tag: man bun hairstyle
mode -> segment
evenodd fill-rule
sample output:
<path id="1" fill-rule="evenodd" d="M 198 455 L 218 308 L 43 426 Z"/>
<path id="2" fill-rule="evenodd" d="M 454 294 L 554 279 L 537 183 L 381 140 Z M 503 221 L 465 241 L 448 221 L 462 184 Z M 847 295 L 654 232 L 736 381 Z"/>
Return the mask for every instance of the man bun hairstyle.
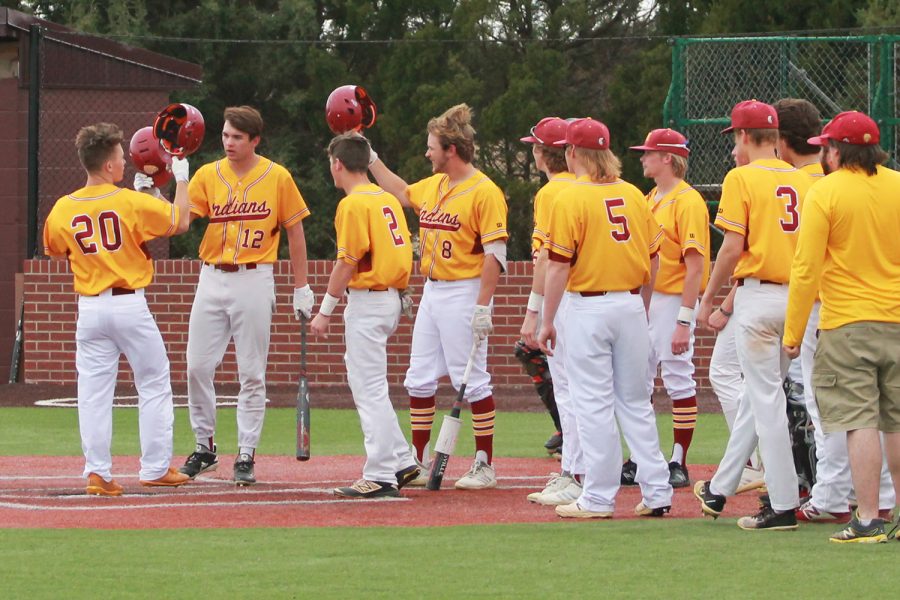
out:
<path id="1" fill-rule="evenodd" d="M 100 171 L 105 163 L 110 159 L 116 146 L 121 146 L 123 139 L 123 132 L 117 125 L 109 123 L 99 123 L 83 127 L 77 133 L 75 143 L 79 159 L 84 169 L 91 173 Z"/>
<path id="2" fill-rule="evenodd" d="M 464 103 L 451 107 L 441 115 L 433 118 L 428 122 L 427 132 L 437 137 L 442 148 L 446 151 L 451 145 L 455 146 L 457 155 L 465 162 L 470 163 L 474 160 L 475 146 L 474 140 L 476 131 L 471 124 L 473 114 L 472 109 Z"/>
<path id="3" fill-rule="evenodd" d="M 237 130 L 247 134 L 251 140 L 260 136 L 263 130 L 264 122 L 258 110 L 250 106 L 242 105 L 243 106 L 231 107 L 226 108 L 224 112 L 224 120 Z"/>

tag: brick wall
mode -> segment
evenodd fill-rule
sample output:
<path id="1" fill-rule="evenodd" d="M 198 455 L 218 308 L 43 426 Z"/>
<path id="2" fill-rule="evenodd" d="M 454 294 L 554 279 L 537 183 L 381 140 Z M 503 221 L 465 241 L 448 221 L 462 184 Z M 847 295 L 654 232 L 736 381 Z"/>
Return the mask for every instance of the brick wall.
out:
<path id="1" fill-rule="evenodd" d="M 77 305 L 67 261 L 33 260 L 25 262 L 25 293 L 26 311 L 24 377 L 27 382 L 71 383 L 76 381 L 74 336 Z M 189 316 L 200 265 L 199 261 L 177 260 L 157 260 L 155 282 L 147 289 L 147 298 L 167 346 L 171 363 L 173 383 L 185 382 L 185 357 Z M 510 273 L 502 281 L 496 292 L 494 315 L 495 332 L 490 339 L 489 368 L 496 385 L 520 385 L 527 382 L 520 365 L 513 357 L 511 349 L 517 338 L 530 285 L 531 263 L 510 263 Z M 296 381 L 298 374 L 300 335 L 299 325 L 291 314 L 292 287 L 289 279 L 290 267 L 286 260 L 275 265 L 278 306 L 273 322 L 267 379 L 270 383 L 290 383 Z M 343 361 L 342 319 L 337 317 L 344 307 L 342 302 L 332 322 L 331 332 L 327 339 L 311 338 L 308 350 L 308 370 L 311 383 L 322 386 L 346 384 Z M 403 319 L 389 347 L 389 376 L 391 384 L 402 384 L 411 340 L 412 320 Z M 707 372 L 714 338 L 706 331 L 698 336 L 695 357 L 699 387 L 708 389 Z M 311 286 L 319 301 L 324 293 L 332 263 L 328 261 L 310 261 Z M 237 382 L 237 372 L 231 344 L 220 369 L 217 382 Z M 131 373 L 123 358 L 119 374 L 119 383 L 131 383 Z M 422 289 L 422 279 L 416 275 L 411 282 L 417 301 Z"/>

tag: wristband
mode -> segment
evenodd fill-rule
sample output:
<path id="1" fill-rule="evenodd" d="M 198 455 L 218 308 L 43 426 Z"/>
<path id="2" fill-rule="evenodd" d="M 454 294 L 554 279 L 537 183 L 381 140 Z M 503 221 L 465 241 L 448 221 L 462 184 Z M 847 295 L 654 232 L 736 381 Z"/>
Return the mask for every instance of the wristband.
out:
<path id="1" fill-rule="evenodd" d="M 527 305 L 527 311 L 538 312 L 541 310 L 544 298 L 542 295 L 538 294 L 531 290 L 529 297 Z"/>
<path id="2" fill-rule="evenodd" d="M 723 307 L 720 306 L 718 310 L 727 317 L 729 317 L 730 318 L 733 314 L 733 312 L 726 311 Z"/>
<path id="3" fill-rule="evenodd" d="M 339 301 L 338 297 L 333 296 L 326 292 L 324 297 L 320 306 L 319 313 L 329 318 L 332 314 Z"/>
<path id="4" fill-rule="evenodd" d="M 677 318 L 677 322 L 681 323 L 685 323 L 689 325 L 693 321 L 694 315 L 694 309 L 690 307 L 681 306 L 678 313 Z"/>

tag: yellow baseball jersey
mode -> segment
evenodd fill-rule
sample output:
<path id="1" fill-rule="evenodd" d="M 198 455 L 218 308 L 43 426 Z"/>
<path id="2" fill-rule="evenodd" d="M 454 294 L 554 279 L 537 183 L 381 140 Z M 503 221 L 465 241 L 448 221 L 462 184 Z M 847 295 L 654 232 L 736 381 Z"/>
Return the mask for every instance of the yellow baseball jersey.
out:
<path id="1" fill-rule="evenodd" d="M 502 191 L 481 171 L 477 170 L 472 176 L 451 188 L 447 174 L 436 174 L 407 187 L 407 197 L 419 214 L 420 240 L 420 271 L 424 276 L 438 280 L 460 280 L 480 277 L 484 259 L 483 244 L 507 239 L 507 205 Z"/>
<path id="2" fill-rule="evenodd" d="M 869 177 L 864 172 L 841 169 L 817 181 L 807 195 L 797 249 L 793 260 L 784 340 L 786 345 L 799 346 L 804 334 L 805 324 L 818 291 L 821 297 L 819 329 L 830 330 L 854 322 L 866 321 L 900 323 L 900 193 L 900 173 L 879 165 L 876 175 Z"/>
<path id="3" fill-rule="evenodd" d="M 741 234 L 745 237 L 744 249 L 733 273 L 734 279 L 750 277 L 785 284 L 789 282 L 791 261 L 796 245 L 803 199 L 812 182 L 812 177 L 778 158 L 756 160 L 747 165 L 732 169 L 725 177 L 715 225 L 721 229 Z"/>
<path id="4" fill-rule="evenodd" d="M 358 186 L 338 204 L 335 220 L 338 247 L 337 258 L 355 266 L 357 270 L 352 277 L 348 287 L 359 289 L 407 288 L 412 264 L 412 249 L 409 231 L 402 207 L 397 198 L 373 184 Z"/>
<path id="5" fill-rule="evenodd" d="M 704 290 L 709 279 L 710 263 L 710 248 L 709 215 L 706 203 L 698 192 L 683 180 L 662 197 L 657 198 L 657 188 L 652 189 L 647 196 L 649 208 L 664 232 L 659 252 L 660 262 L 654 286 L 655 291 L 668 294 L 683 294 L 686 271 L 683 255 L 690 249 L 696 250 L 704 259 L 700 290 Z"/>
<path id="6" fill-rule="evenodd" d="M 277 259 L 281 225 L 288 228 L 302 222 L 310 213 L 290 173 L 283 167 L 264 157 L 260 157 L 257 165 L 241 178 L 236 176 L 226 158 L 205 165 L 198 169 L 189 184 L 190 209 L 196 216 L 209 216 L 209 223 L 199 249 L 200 258 L 206 263 L 219 264 L 271 263 Z"/>
<path id="7" fill-rule="evenodd" d="M 581 176 L 556 196 L 550 223 L 548 247 L 551 259 L 572 262 L 566 290 L 573 292 L 624 291 L 639 287 L 650 280 L 651 257 L 658 252 L 663 233 L 647 204 L 643 193 L 634 186 L 621 180 L 611 183 L 594 183 L 586 176 Z"/>
<path id="8" fill-rule="evenodd" d="M 49 256 L 67 256 L 74 276 L 74 287 L 76 292 L 83 295 L 96 295 L 107 289 L 115 287 L 134 289 L 144 288 L 152 282 L 153 264 L 144 244 L 155 238 L 171 235 L 176 229 L 179 216 L 177 207 L 167 202 L 136 191 L 120 188 L 108 183 L 85 187 L 56 201 L 46 220 L 43 233 L 44 253 Z"/>
<path id="9" fill-rule="evenodd" d="M 815 180 L 819 178 L 824 177 L 824 172 L 822 166 L 820 162 L 817 162 L 808 164 L 799 167 L 800 170 L 806 173 Z"/>
<path id="10" fill-rule="evenodd" d="M 563 172 L 554 175 L 536 194 L 534 200 L 534 226 L 532 236 L 532 253 L 533 259 L 547 242 L 550 218 L 553 200 L 560 190 L 571 184 L 576 178 L 573 173 Z"/>

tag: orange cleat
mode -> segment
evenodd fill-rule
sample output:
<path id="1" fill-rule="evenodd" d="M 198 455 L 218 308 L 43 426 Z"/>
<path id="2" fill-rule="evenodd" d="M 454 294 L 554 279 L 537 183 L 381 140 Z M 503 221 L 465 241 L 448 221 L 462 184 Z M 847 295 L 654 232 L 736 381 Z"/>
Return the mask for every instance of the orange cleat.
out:
<path id="1" fill-rule="evenodd" d="M 159 478 L 154 480 L 140 480 L 141 485 L 148 486 L 176 487 L 184 484 L 190 482 L 190 477 L 170 466 L 166 474 Z"/>
<path id="2" fill-rule="evenodd" d="M 88 495 L 107 496 L 113 497 L 123 495 L 123 487 L 114 480 L 106 481 L 100 476 L 94 473 L 90 473 L 88 477 L 88 483 L 86 487 L 86 492 Z"/>

